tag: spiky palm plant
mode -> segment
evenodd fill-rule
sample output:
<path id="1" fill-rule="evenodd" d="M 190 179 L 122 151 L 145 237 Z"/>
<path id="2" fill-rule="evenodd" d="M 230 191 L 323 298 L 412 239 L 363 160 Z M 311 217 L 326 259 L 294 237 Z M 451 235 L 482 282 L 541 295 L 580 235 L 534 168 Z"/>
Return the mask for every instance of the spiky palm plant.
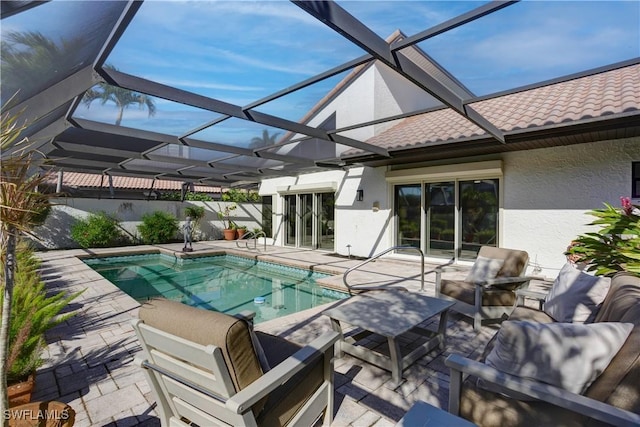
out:
<path id="1" fill-rule="evenodd" d="M 0 176 L 0 254 L 3 267 L 3 290 L 0 332 L 0 401 L 0 414 L 8 408 L 7 383 L 7 365 L 12 302 L 15 281 L 16 247 L 18 236 L 23 233 L 29 233 L 31 229 L 41 221 L 43 211 L 49 208 L 48 196 L 37 191 L 37 187 L 42 184 L 45 178 L 32 172 L 39 158 L 39 153 L 31 149 L 25 139 L 19 140 L 26 125 L 19 122 L 19 114 L 4 113 L 1 118 L 0 127 L 1 131 L 0 142 L 1 159 Z M 12 153 L 6 154 L 11 147 L 15 148 Z"/>

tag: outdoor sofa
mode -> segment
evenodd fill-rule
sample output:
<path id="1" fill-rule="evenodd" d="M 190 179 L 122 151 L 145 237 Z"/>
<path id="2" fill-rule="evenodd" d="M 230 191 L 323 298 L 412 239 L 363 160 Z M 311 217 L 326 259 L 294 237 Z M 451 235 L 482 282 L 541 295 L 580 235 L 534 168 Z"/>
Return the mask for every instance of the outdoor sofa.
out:
<path id="1" fill-rule="evenodd" d="M 590 385 L 580 394 L 547 384 L 547 376 L 544 382 L 527 379 L 504 372 L 500 366 L 488 367 L 487 360 L 499 340 L 499 331 L 486 346 L 480 361 L 474 361 L 455 354 L 450 355 L 445 362 L 451 370 L 449 412 L 467 419 L 481 426 L 593 426 L 597 425 L 640 426 L 640 278 L 626 273 L 618 273 L 611 281 L 602 305 L 593 311 L 595 318 L 593 322 L 587 321 L 583 325 L 612 327 L 618 325 L 625 325 L 630 332 L 626 340 L 622 339 L 619 351 L 613 351 L 612 358 Z M 560 324 L 540 308 L 518 305 L 509 317 L 510 325 L 540 327 L 543 323 L 547 329 L 555 324 L 557 329 L 565 327 L 566 323 Z M 603 347 L 595 342 L 591 342 L 582 348 L 572 349 L 573 355 L 580 356 L 581 351 L 603 351 Z M 565 371 L 582 370 L 589 367 L 575 363 Z M 541 361 L 541 354 L 534 353 L 527 356 Z M 503 322 L 501 330 L 508 324 Z"/>

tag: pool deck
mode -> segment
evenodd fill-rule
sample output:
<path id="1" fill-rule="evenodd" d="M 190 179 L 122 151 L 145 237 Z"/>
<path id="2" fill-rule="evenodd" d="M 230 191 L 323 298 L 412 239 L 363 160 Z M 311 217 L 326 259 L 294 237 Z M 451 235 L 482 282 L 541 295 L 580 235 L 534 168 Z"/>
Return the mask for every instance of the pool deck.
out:
<path id="1" fill-rule="evenodd" d="M 50 290 L 84 291 L 70 306 L 79 314 L 48 332 L 47 362 L 37 372 L 34 400 L 56 400 L 69 403 L 77 413 L 76 426 L 136 426 L 161 425 L 154 410 L 154 401 L 141 370 L 132 363 L 140 348 L 130 322 L 136 317 L 139 304 L 82 262 L 78 257 L 97 255 L 115 255 L 141 251 L 163 251 L 182 256 L 182 244 L 155 245 L 107 249 L 40 252 L 42 276 Z M 443 362 L 448 354 L 455 352 L 475 359 L 498 328 L 494 325 L 483 326 L 477 334 L 469 324 L 454 314 L 449 316 L 447 345 L 444 351 L 434 350 L 404 371 L 404 380 L 398 385 L 393 384 L 390 373 L 347 355 L 335 361 L 335 412 L 333 426 L 393 426 L 417 400 L 423 400 L 442 408 L 447 408 L 449 373 Z M 217 252 L 238 253 L 265 261 L 307 268 L 337 275 L 321 281 L 326 286 L 342 288 L 342 272 L 362 261 L 339 257 L 325 252 L 273 246 L 256 250 L 239 249 L 235 242 L 212 241 L 195 243 L 193 255 L 213 254 Z M 392 259 L 385 257 L 366 265 L 349 276 L 350 283 L 371 286 L 402 286 L 413 292 L 420 292 L 420 262 Z M 319 307 L 258 324 L 255 329 L 280 335 L 304 345 L 331 328 L 328 318 L 320 313 L 328 307 Z M 435 265 L 426 265 L 424 295 L 434 295 Z M 408 348 L 420 337 L 409 334 L 401 345 Z M 437 330 L 437 319 L 431 319 L 421 326 Z M 386 341 L 373 338 L 369 344 L 378 347 Z"/>

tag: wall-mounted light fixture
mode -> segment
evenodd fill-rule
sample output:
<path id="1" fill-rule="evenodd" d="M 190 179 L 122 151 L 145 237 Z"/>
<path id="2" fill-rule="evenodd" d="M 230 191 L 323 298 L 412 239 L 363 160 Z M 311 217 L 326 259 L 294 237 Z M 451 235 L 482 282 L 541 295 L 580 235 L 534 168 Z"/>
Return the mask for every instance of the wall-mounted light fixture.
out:
<path id="1" fill-rule="evenodd" d="M 363 201 L 363 189 L 358 189 L 356 195 L 356 201 Z"/>

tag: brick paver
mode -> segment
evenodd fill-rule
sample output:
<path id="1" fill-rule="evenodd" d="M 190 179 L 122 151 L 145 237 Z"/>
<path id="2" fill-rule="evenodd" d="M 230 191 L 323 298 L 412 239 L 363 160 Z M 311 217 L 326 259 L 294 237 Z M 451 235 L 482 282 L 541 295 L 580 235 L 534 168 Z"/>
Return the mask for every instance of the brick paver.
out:
<path id="1" fill-rule="evenodd" d="M 47 335 L 49 343 L 46 364 L 38 371 L 34 400 L 54 399 L 70 403 L 77 413 L 77 426 L 107 425 L 111 426 L 160 425 L 154 409 L 153 398 L 141 370 L 134 366 L 133 359 L 140 348 L 130 323 L 137 315 L 137 303 L 75 257 L 87 253 L 83 250 L 41 252 L 43 278 L 50 289 L 74 291 L 86 289 L 69 308 L 78 310 L 78 314 L 66 323 L 51 330 Z M 404 379 L 398 386 L 392 383 L 390 373 L 347 355 L 335 361 L 335 426 L 386 427 L 394 425 L 417 400 L 424 400 L 436 406 L 446 408 L 448 395 L 448 372 L 443 363 L 444 357 L 453 352 L 476 357 L 497 328 L 485 326 L 480 333 L 475 333 L 469 324 L 452 315 L 449 320 L 447 349 L 441 353 L 437 349 L 404 371 Z M 350 275 L 352 283 L 403 285 L 411 291 L 419 291 L 419 262 L 381 259 Z M 321 314 L 322 307 L 256 325 L 256 329 L 280 335 L 302 345 L 330 329 L 329 320 Z M 360 261 L 334 257 L 322 252 L 270 246 L 267 251 L 243 251 L 270 261 L 307 267 L 339 274 Z M 218 250 L 238 251 L 234 242 L 215 241 L 194 243 L 195 253 Z M 91 251 L 97 254 L 117 255 L 139 249 L 144 250 L 152 247 L 129 247 Z M 434 274 L 426 274 L 426 295 L 434 294 Z M 323 280 L 327 285 L 340 287 L 343 279 L 338 276 Z M 179 253 L 181 245 L 161 245 L 161 248 Z M 429 320 L 423 326 L 435 329 L 438 321 Z M 409 337 L 402 342 L 410 348 L 415 338 Z M 370 344 L 379 345 L 374 339 Z"/>

